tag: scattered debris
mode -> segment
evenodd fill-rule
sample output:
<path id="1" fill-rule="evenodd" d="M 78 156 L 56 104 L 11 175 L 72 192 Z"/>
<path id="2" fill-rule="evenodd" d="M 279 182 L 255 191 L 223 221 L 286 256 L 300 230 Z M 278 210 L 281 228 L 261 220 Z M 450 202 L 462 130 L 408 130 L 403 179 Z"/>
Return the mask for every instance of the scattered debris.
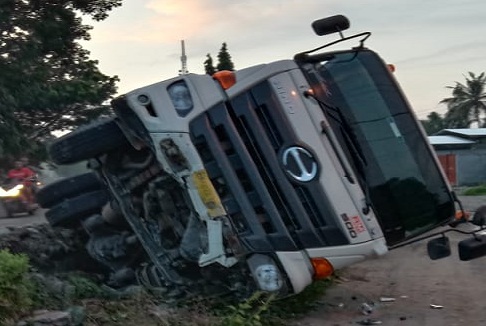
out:
<path id="1" fill-rule="evenodd" d="M 430 304 L 430 308 L 435 309 L 443 309 L 444 307 L 442 305 Z"/>
<path id="2" fill-rule="evenodd" d="M 403 295 L 401 296 L 400 297 L 400 298 L 405 299 L 409 298 L 408 297 L 407 295 Z"/>
<path id="3" fill-rule="evenodd" d="M 407 319 L 407 317 L 403 316 L 402 316 L 398 319 L 401 321 L 403 321 Z"/>
<path id="4" fill-rule="evenodd" d="M 369 314 L 373 313 L 373 308 L 370 304 L 366 303 L 362 303 L 361 306 L 361 312 L 365 315 L 371 315 Z"/>
<path id="5" fill-rule="evenodd" d="M 380 300 L 380 302 L 395 302 L 396 300 L 395 298 L 389 297 L 381 297 Z"/>
<path id="6" fill-rule="evenodd" d="M 339 276 L 337 277 L 336 278 L 336 283 L 343 283 L 348 282 L 351 280 L 343 276 Z"/>
<path id="7" fill-rule="evenodd" d="M 382 323 L 382 321 L 373 319 L 367 319 L 357 322 L 358 324 L 363 325 L 381 325 Z"/>

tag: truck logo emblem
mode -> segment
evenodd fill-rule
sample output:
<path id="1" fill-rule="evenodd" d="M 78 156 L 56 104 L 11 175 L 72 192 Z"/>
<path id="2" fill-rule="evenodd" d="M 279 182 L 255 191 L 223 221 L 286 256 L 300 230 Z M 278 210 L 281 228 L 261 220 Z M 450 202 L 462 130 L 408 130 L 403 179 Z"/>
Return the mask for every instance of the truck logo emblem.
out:
<path id="1" fill-rule="evenodd" d="M 299 146 L 293 146 L 286 149 L 283 153 L 282 158 L 282 162 L 286 173 L 292 178 L 298 181 L 303 182 L 307 182 L 313 180 L 317 176 L 318 166 L 316 161 L 314 157 L 311 152 L 304 148 Z"/>

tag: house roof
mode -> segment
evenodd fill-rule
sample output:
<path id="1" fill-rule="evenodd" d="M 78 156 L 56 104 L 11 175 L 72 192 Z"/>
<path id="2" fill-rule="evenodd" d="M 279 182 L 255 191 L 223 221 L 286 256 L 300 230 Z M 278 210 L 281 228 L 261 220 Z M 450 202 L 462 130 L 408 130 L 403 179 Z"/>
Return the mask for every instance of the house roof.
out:
<path id="1" fill-rule="evenodd" d="M 474 139 L 486 137 L 486 128 L 460 128 L 458 129 L 444 129 L 435 134 L 436 135 L 456 135 L 460 137 L 464 137 L 470 139 Z"/>
<path id="2" fill-rule="evenodd" d="M 436 136 L 428 136 L 428 138 L 429 142 L 433 145 L 470 145 L 476 143 L 475 141 L 462 138 L 454 136 L 446 135 L 438 135 Z"/>

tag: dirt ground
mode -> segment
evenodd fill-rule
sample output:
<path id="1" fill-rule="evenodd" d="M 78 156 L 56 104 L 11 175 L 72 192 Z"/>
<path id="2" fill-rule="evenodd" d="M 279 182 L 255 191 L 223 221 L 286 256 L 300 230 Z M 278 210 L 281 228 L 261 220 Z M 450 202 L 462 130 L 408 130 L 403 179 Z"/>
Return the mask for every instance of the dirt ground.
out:
<path id="1" fill-rule="evenodd" d="M 339 273 L 343 279 L 330 289 L 321 301 L 321 306 L 314 312 L 294 323 L 293 326 L 321 326 L 370 325 L 379 324 L 389 326 L 463 326 L 477 326 L 486 325 L 486 257 L 466 262 L 459 260 L 456 249 L 458 242 L 466 237 L 456 233 L 448 233 L 453 251 L 450 257 L 434 261 L 428 258 L 426 250 L 426 240 L 391 251 L 383 257 L 354 265 Z M 465 209 L 473 211 L 481 205 L 486 204 L 486 196 L 476 197 L 461 197 Z M 374 311 L 366 316 L 362 311 L 362 303 L 367 303 Z M 395 302 L 381 302 L 380 298 L 393 298 Z M 430 305 L 439 305 L 442 309 L 434 309 Z"/>
<path id="2" fill-rule="evenodd" d="M 425 325 L 436 326 L 457 326 L 468 325 L 475 326 L 486 325 L 486 307 L 485 303 L 486 293 L 486 272 L 486 257 L 468 262 L 460 261 L 455 253 L 450 257 L 432 262 L 427 256 L 425 243 L 417 243 L 410 246 L 394 250 L 384 257 L 376 260 L 369 260 L 353 266 L 342 272 L 343 280 L 331 288 L 323 299 L 321 307 L 293 325 L 306 326 L 328 325 L 333 326 L 356 325 L 367 319 L 379 321 L 384 325 L 417 326 Z M 368 304 L 374 309 L 370 315 L 363 315 L 361 306 L 364 302 Z M 463 237 L 459 235 L 450 236 L 453 245 Z M 381 297 L 394 298 L 394 302 L 385 303 L 380 301 Z M 443 306 L 443 309 L 432 309 L 430 304 Z"/>

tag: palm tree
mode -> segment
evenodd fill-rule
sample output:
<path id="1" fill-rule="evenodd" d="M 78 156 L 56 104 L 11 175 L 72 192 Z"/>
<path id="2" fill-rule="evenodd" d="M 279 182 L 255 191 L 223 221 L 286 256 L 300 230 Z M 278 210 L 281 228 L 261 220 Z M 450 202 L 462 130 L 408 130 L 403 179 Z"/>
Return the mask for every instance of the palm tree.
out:
<path id="1" fill-rule="evenodd" d="M 477 76 L 473 73 L 469 71 L 469 77 L 465 76 L 466 82 L 465 84 L 456 82 L 455 86 L 448 86 L 447 88 L 452 89 L 452 97 L 443 99 L 440 103 L 445 103 L 448 107 L 448 111 L 446 114 L 446 120 L 455 125 L 464 127 L 468 127 L 475 122 L 480 126 L 484 126 L 486 123 L 481 121 L 481 116 L 486 113 L 486 76 L 484 72 Z"/>

